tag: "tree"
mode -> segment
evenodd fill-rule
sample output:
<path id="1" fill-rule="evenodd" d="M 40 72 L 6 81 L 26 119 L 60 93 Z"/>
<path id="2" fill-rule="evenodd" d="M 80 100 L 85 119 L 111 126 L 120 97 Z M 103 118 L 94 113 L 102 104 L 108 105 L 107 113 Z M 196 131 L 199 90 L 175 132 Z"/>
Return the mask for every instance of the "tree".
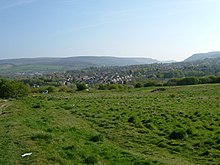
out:
<path id="1" fill-rule="evenodd" d="M 1 79 L 0 82 L 0 98 L 13 98 L 27 95 L 29 91 L 28 87 L 23 83 L 19 81 L 15 80 L 14 81 L 3 79 Z"/>

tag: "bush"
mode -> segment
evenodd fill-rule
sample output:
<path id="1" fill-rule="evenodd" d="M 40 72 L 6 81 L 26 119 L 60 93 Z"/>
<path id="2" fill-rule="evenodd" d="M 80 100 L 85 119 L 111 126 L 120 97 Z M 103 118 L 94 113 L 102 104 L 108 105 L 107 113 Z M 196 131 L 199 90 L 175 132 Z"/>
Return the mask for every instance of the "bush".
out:
<path id="1" fill-rule="evenodd" d="M 85 158 L 84 162 L 87 164 L 96 164 L 98 161 L 97 156 L 93 155 L 91 156 L 89 156 Z"/>
<path id="2" fill-rule="evenodd" d="M 71 93 L 75 91 L 76 89 L 76 87 L 74 86 L 70 86 L 62 85 L 58 88 L 58 92 L 67 92 Z"/>
<path id="3" fill-rule="evenodd" d="M 220 83 L 220 76 L 209 76 L 208 78 L 211 80 L 210 83 Z"/>
<path id="4" fill-rule="evenodd" d="M 132 116 L 128 118 L 128 122 L 130 123 L 134 123 L 135 122 L 135 118 Z"/>
<path id="5" fill-rule="evenodd" d="M 34 109 L 39 108 L 42 106 L 38 103 L 32 106 L 32 108 L 36 108 Z"/>
<path id="6" fill-rule="evenodd" d="M 98 89 L 99 90 L 107 90 L 108 88 L 109 87 L 105 84 L 99 84 Z"/>
<path id="7" fill-rule="evenodd" d="M 14 81 L 2 79 L 1 81 L 0 79 L 0 98 L 14 98 L 24 96 L 28 94 L 29 93 L 29 89 L 28 86 L 27 86 L 22 82 L 15 80 Z"/>
<path id="8" fill-rule="evenodd" d="M 92 136 L 90 139 L 90 141 L 96 142 L 103 141 L 104 138 L 103 135 L 99 134 L 99 135 Z"/>
<path id="9" fill-rule="evenodd" d="M 199 83 L 202 84 L 206 84 L 211 82 L 211 79 L 208 77 L 203 77 L 199 78 Z"/>
<path id="10" fill-rule="evenodd" d="M 188 128 L 186 131 L 186 132 L 188 135 L 192 135 L 193 133 L 193 132 L 192 128 Z"/>
<path id="11" fill-rule="evenodd" d="M 77 84 L 77 90 L 80 91 L 87 89 L 87 84 L 83 82 L 84 83 L 81 83 Z"/>
<path id="12" fill-rule="evenodd" d="M 141 88 L 142 86 L 142 84 L 140 83 L 136 83 L 135 86 L 135 88 Z"/>
<path id="13" fill-rule="evenodd" d="M 199 82 L 198 78 L 194 77 L 185 77 L 187 78 L 180 79 L 177 83 L 177 85 L 194 85 L 199 83 Z"/>
<path id="14" fill-rule="evenodd" d="M 61 86 L 60 86 L 58 91 L 61 92 L 67 92 L 69 89 L 67 86 L 63 85 Z"/>
<path id="15" fill-rule="evenodd" d="M 174 86 L 178 84 L 177 83 L 181 80 L 178 78 L 172 78 L 174 79 L 170 79 L 167 83 L 166 85 L 170 86 Z"/>
<path id="16" fill-rule="evenodd" d="M 183 129 L 179 129 L 181 128 L 174 130 L 170 135 L 169 137 L 172 139 L 182 139 L 187 136 L 187 134 L 185 130 Z"/>
<path id="17" fill-rule="evenodd" d="M 108 87 L 109 90 L 118 90 L 119 89 L 117 85 L 118 84 L 110 84 Z"/>
<path id="18" fill-rule="evenodd" d="M 56 90 L 57 89 L 53 86 L 48 86 L 50 87 L 47 87 L 48 92 L 50 93 L 51 92 L 55 92 Z"/>
<path id="19" fill-rule="evenodd" d="M 159 83 L 159 81 L 151 79 L 147 81 L 144 85 L 144 87 L 156 86 L 163 85 Z"/>

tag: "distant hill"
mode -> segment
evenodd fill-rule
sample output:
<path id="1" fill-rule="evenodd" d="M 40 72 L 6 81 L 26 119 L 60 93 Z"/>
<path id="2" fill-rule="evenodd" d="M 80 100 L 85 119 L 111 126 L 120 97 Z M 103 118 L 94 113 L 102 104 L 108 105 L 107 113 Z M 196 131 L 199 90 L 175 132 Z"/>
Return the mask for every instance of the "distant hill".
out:
<path id="1" fill-rule="evenodd" d="M 146 64 L 159 63 L 160 61 L 150 58 L 123 58 L 107 56 L 76 56 L 78 57 L 58 58 L 30 58 L 10 59 L 0 60 L 0 67 L 1 71 L 0 72 L 32 72 L 53 71 L 64 71 L 72 69 L 80 69 L 89 67 L 104 66 L 120 66 L 133 65 Z"/>
<path id="2" fill-rule="evenodd" d="M 220 51 L 214 51 L 216 52 L 202 53 L 195 54 L 184 60 L 184 62 L 190 62 L 195 61 L 202 60 L 210 58 L 216 58 L 220 57 Z"/>

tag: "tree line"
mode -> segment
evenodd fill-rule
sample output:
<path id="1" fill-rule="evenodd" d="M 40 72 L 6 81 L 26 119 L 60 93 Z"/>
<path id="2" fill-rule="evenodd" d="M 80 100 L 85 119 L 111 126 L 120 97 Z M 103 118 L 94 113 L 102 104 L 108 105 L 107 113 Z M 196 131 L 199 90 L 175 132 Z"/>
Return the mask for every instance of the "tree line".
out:
<path id="1" fill-rule="evenodd" d="M 91 86 L 83 82 L 77 84 L 73 86 L 73 85 L 67 86 L 69 85 L 51 86 L 53 85 L 49 86 L 44 85 L 39 87 L 39 88 L 29 86 L 31 85 L 26 82 L 28 81 L 16 80 L 0 79 L 0 98 L 13 98 L 25 96 L 29 94 L 30 92 L 35 93 L 43 93 L 44 91 L 48 91 L 49 93 L 54 92 L 68 92 L 81 91 L 90 89 L 105 90 L 124 90 L 132 87 L 135 88 L 147 87 L 156 86 L 169 86 L 188 85 L 205 84 L 216 83 L 220 83 L 220 76 L 207 76 L 205 77 L 193 77 L 177 78 L 173 78 L 165 82 L 157 79 L 140 79 L 135 81 L 130 84 L 97 84 L 93 86 Z"/>
<path id="2" fill-rule="evenodd" d="M 136 88 L 144 87 L 157 86 L 171 86 L 188 85 L 204 84 L 219 83 L 220 83 L 220 76 L 208 76 L 204 77 L 192 77 L 176 78 L 172 78 L 165 82 L 157 79 L 148 79 L 140 81 L 137 81 L 137 83 L 135 85 Z"/>

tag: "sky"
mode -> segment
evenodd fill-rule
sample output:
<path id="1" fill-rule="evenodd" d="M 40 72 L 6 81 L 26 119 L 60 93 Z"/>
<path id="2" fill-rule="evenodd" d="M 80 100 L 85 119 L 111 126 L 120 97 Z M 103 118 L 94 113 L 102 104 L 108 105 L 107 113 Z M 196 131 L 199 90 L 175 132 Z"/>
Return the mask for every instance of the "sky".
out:
<path id="1" fill-rule="evenodd" d="M 220 51 L 220 0 L 0 0 L 0 59 L 22 58 L 33 57 L 65 57 L 85 55 L 111 56 L 122 57 L 146 57 L 164 61 L 171 60 L 181 61 L 195 53 L 215 51 Z"/>

